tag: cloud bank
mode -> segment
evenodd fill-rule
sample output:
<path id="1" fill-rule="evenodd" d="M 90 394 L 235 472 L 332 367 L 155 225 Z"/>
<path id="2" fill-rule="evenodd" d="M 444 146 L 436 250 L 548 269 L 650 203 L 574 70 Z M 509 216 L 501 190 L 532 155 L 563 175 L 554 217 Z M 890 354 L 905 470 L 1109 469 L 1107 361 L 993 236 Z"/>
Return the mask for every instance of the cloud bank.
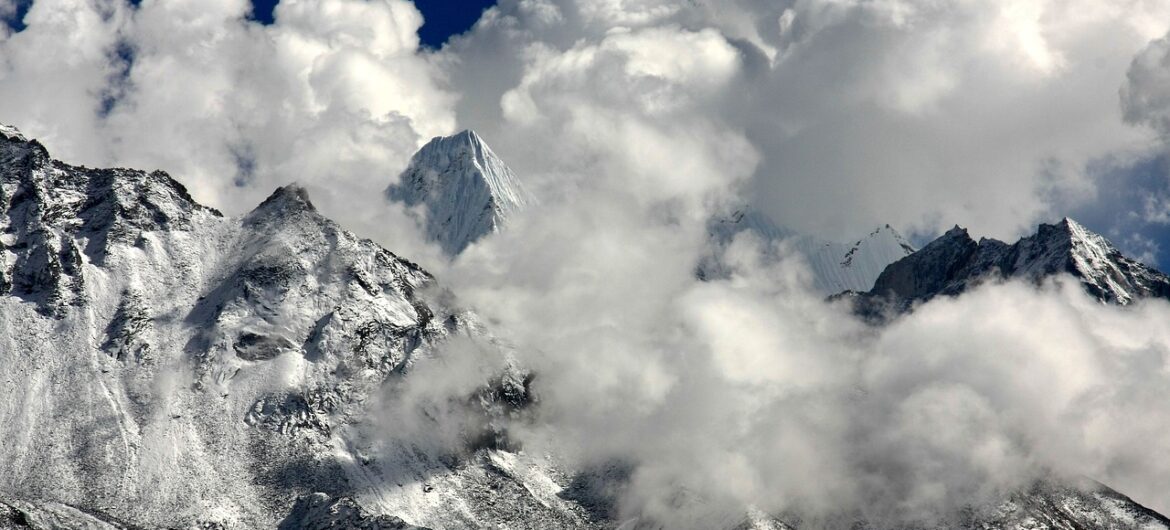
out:
<path id="1" fill-rule="evenodd" d="M 618 509 L 622 517 L 654 520 L 670 528 L 708 528 L 736 522 L 747 504 L 768 513 L 794 515 L 827 528 L 846 528 L 858 519 L 889 526 L 955 520 L 967 509 L 987 509 L 1038 480 L 1093 477 L 1160 511 L 1170 507 L 1164 488 L 1170 469 L 1153 456 L 1170 449 L 1170 416 L 1163 405 L 1170 396 L 1170 336 L 1161 324 L 1170 316 L 1170 303 L 1152 300 L 1124 308 L 1103 305 L 1087 296 L 1073 279 L 1051 282 L 1040 289 L 1028 283 L 991 284 L 954 299 L 940 298 L 880 330 L 860 323 L 844 305 L 829 304 L 808 288 L 807 271 L 796 256 L 779 264 L 766 261 L 757 242 L 741 236 L 732 247 L 737 259 L 731 279 L 698 284 L 668 266 L 654 278 L 636 272 L 639 263 L 662 257 L 666 249 L 649 245 L 625 252 L 627 259 L 605 259 L 603 281 L 589 281 L 579 268 L 572 269 L 577 282 L 555 281 L 525 286 L 514 280 L 499 288 L 464 286 L 464 293 L 516 342 L 524 364 L 535 371 L 536 414 L 509 427 L 529 452 L 562 455 L 571 470 L 624 465 L 632 471 Z"/>

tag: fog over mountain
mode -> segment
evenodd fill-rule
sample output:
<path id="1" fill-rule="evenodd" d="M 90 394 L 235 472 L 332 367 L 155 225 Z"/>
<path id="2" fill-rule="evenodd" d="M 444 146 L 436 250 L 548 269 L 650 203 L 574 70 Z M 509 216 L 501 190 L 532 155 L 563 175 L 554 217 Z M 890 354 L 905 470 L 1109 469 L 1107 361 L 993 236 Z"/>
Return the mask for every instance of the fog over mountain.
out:
<path id="1" fill-rule="evenodd" d="M 419 46 L 421 14 L 408 0 L 281 0 L 269 25 L 251 20 L 248 1 L 0 0 L 0 18 L 24 13 L 23 24 L 0 28 L 0 245 L 0 528 L 606 528 L 969 529 L 1170 528 L 1170 407 L 1170 282 L 1166 267 L 1170 0 L 818 1 L 503 0 L 439 50 Z"/>

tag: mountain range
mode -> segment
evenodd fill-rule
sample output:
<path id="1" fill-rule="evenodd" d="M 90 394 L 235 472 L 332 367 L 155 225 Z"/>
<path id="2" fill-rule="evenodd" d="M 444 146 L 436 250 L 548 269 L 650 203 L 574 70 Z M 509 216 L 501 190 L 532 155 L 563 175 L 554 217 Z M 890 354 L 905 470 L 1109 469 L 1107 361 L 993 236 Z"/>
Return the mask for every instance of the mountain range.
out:
<path id="1" fill-rule="evenodd" d="M 318 212 L 304 188 L 285 185 L 243 217 L 229 217 L 196 202 L 179 182 L 163 172 L 80 167 L 53 159 L 43 145 L 6 126 L 0 128 L 0 420 L 0 528 L 657 528 L 653 521 L 616 519 L 615 495 L 629 475 L 621 466 L 569 473 L 552 456 L 527 454 L 509 437 L 508 424 L 541 406 L 529 390 L 534 376 L 475 313 L 461 307 L 439 280 L 409 260 L 345 230 Z M 1036 281 L 1067 272 L 1104 302 L 1121 304 L 1170 294 L 1168 277 L 1121 254 L 1103 238 L 1066 219 L 1012 245 L 992 240 L 975 241 L 958 228 L 916 251 L 888 225 L 846 246 L 806 238 L 796 244 L 825 295 L 844 290 L 864 311 L 905 311 L 936 296 L 955 296 L 981 282 L 1015 277 Z M 478 135 L 470 131 L 428 142 L 385 195 L 414 209 L 427 234 L 452 257 L 497 230 L 534 199 Z M 974 529 L 1170 528 L 1169 520 L 1101 484 L 1044 481 L 952 526 Z M 457 444 L 402 443 L 374 417 L 380 402 L 395 401 L 414 375 L 451 355 L 480 355 L 492 370 L 467 386 L 464 399 L 428 405 L 418 414 L 440 431 L 443 410 L 462 420 Z M 712 222 L 713 254 L 696 268 L 708 280 L 725 273 L 717 251 L 744 229 L 776 242 L 790 236 L 751 211 Z M 745 510 L 725 528 L 802 528 L 797 520 Z"/>

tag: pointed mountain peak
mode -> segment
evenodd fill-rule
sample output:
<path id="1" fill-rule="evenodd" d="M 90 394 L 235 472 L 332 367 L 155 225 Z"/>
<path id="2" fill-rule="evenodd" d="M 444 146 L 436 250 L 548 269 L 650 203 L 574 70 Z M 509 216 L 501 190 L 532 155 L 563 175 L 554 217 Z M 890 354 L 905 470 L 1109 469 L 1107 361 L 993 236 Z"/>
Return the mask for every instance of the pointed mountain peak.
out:
<path id="1" fill-rule="evenodd" d="M 903 254 L 900 257 L 911 254 L 916 251 L 913 245 L 899 231 L 888 224 L 886 224 L 874 231 L 872 238 L 879 237 L 884 237 L 888 238 L 900 248 Z"/>
<path id="2" fill-rule="evenodd" d="M 945 248 L 966 247 L 974 247 L 978 245 L 970 235 L 967 229 L 956 225 L 937 238 L 925 245 L 919 252 L 933 252 L 941 250 Z"/>
<path id="3" fill-rule="evenodd" d="M 1042 238 L 1056 238 L 1072 240 L 1095 239 L 1102 237 L 1069 217 L 1064 217 L 1061 220 L 1051 224 L 1041 223 L 1038 227 L 1036 235 Z"/>
<path id="4" fill-rule="evenodd" d="M 880 296 L 892 296 L 905 299 L 920 299 L 929 297 L 948 288 L 953 271 L 949 268 L 949 264 L 966 262 L 983 246 L 985 242 L 976 243 L 970 236 L 966 229 L 957 225 L 922 248 L 892 263 L 883 270 L 877 278 L 870 293 Z"/>
<path id="5" fill-rule="evenodd" d="M 889 224 L 884 224 L 873 230 L 870 235 L 871 238 L 878 237 L 889 237 L 900 243 L 905 243 L 909 245 L 908 240 L 896 229 Z"/>
<path id="6" fill-rule="evenodd" d="M 1069 217 L 1065 217 L 1054 225 L 1041 225 L 1040 231 L 1043 231 L 1046 226 L 1050 226 L 1054 229 L 1062 234 L 1067 235 L 1068 238 L 1073 241 L 1093 239 L 1093 240 L 1104 238 Z"/>
<path id="7" fill-rule="evenodd" d="M 416 153 L 397 183 L 390 185 L 385 192 L 390 200 L 404 203 L 408 207 L 422 206 L 423 214 L 420 220 L 430 238 L 438 243 L 449 256 L 454 256 L 480 237 L 499 230 L 512 215 L 534 201 L 509 167 L 492 151 L 478 134 L 468 129 L 451 136 L 434 138 Z"/>
<path id="8" fill-rule="evenodd" d="M 474 145 L 476 144 L 486 146 L 486 144 L 477 132 L 471 129 L 466 129 L 450 137 Z M 443 137 L 437 137 L 431 141 L 433 141 Z"/>
<path id="9" fill-rule="evenodd" d="M 963 239 L 971 239 L 967 229 L 960 226 L 956 224 L 950 229 L 941 236 L 941 238 L 956 239 L 956 238 Z"/>
<path id="10" fill-rule="evenodd" d="M 1075 258 L 1081 256 L 1094 255 L 1093 259 L 1101 259 L 1105 256 L 1118 253 L 1115 247 L 1104 237 L 1088 229 L 1074 220 L 1067 217 L 1053 224 L 1040 224 L 1035 234 L 1021 240 L 1021 244 L 1050 249 L 1054 252 L 1059 252 Z"/>
<path id="11" fill-rule="evenodd" d="M 306 209 L 312 211 L 316 211 L 315 207 L 312 203 L 308 192 L 304 187 L 297 183 L 293 183 L 277 188 L 259 207 L 266 207 L 291 208 Z"/>
<path id="12" fill-rule="evenodd" d="M 278 188 L 258 206 L 244 217 L 253 223 L 262 219 L 285 218 L 303 213 L 316 214 L 317 210 L 311 201 L 308 191 L 299 184 L 293 183 Z"/>

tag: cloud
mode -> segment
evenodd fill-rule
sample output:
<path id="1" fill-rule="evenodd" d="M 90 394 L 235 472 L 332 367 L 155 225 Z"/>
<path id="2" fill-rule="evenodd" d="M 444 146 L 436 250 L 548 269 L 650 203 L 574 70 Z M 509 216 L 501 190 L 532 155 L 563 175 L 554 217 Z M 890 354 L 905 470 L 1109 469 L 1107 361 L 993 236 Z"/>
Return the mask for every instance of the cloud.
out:
<path id="1" fill-rule="evenodd" d="M 686 5 L 660 1 L 564 2 L 502 2 L 471 32 L 447 50 L 456 60 L 450 74 L 455 85 L 476 87 L 458 105 L 460 120 L 487 131 L 505 157 L 522 160 L 524 174 L 546 171 L 547 164 L 529 154 L 538 140 L 511 128 L 517 86 L 522 90 L 536 65 L 577 56 L 589 46 L 600 46 L 616 32 L 715 32 L 738 51 L 740 74 L 718 95 L 687 108 L 692 118 L 705 117 L 744 137 L 762 157 L 745 190 L 754 204 L 795 230 L 833 238 L 851 237 L 887 222 L 914 232 L 930 233 L 958 223 L 999 238 L 1017 237 L 1037 222 L 1062 213 L 1049 199 L 1055 190 L 1089 201 L 1098 182 L 1087 166 L 1096 159 L 1145 146 L 1149 134 L 1122 121 L 1118 113 L 1117 90 L 1135 53 L 1167 29 L 1170 2 L 1026 1 L 937 3 L 924 1 L 844 2 L 693 2 Z M 610 92 L 631 88 L 609 85 Z M 627 101 L 631 109 L 643 102 Z"/>
<path id="2" fill-rule="evenodd" d="M 678 5 L 652 2 L 545 2 L 504 2 L 446 50 L 453 85 L 473 87 L 457 105 L 459 119 L 476 127 L 540 191 L 545 201 L 508 229 L 472 247 L 445 276 L 462 298 L 518 344 L 524 362 L 537 372 L 538 420 L 516 428 L 525 444 L 561 455 L 584 468 L 610 460 L 634 465 L 621 508 L 623 515 L 650 517 L 670 527 L 708 527 L 748 505 L 830 521 L 929 522 L 999 498 L 1048 475 L 1095 477 L 1159 509 L 1170 506 L 1160 489 L 1170 470 L 1143 463 L 1170 441 L 1157 433 L 1169 420 L 1161 410 L 1167 338 L 1157 331 L 1169 308 L 1160 300 L 1125 309 L 1101 306 L 1068 283 L 988 285 L 961 298 L 933 301 L 887 329 L 873 330 L 808 291 L 810 273 L 795 259 L 772 263 L 759 257 L 761 243 L 741 233 L 730 251 L 737 270 L 727 281 L 696 283 L 692 268 L 704 246 L 704 219 L 738 200 L 749 200 L 798 231 L 831 236 L 889 222 L 927 233 L 958 222 L 991 236 L 1010 238 L 1042 217 L 1099 199 L 1143 209 L 1130 195 L 1109 193 L 1115 170 L 1147 163 L 1151 135 L 1122 121 L 1116 92 L 1135 53 L 1165 30 L 1169 3 L 1037 2 L 748 2 Z"/>
<path id="3" fill-rule="evenodd" d="M 741 234 L 732 245 L 733 275 L 725 281 L 688 281 L 683 267 L 671 265 L 686 246 L 653 245 L 664 233 L 594 230 L 586 247 L 615 249 L 612 253 L 568 253 L 548 281 L 521 282 L 550 273 L 550 262 L 533 260 L 544 246 L 508 248 L 523 254 L 497 275 L 472 279 L 459 288 L 495 325 L 516 340 L 522 364 L 535 370 L 536 420 L 510 427 L 531 452 L 559 454 L 575 469 L 622 461 L 633 469 L 620 509 L 624 517 L 644 517 L 672 528 L 704 528 L 742 516 L 744 506 L 822 521 L 831 528 L 862 518 L 891 525 L 959 517 L 961 510 L 993 503 L 1041 478 L 1087 476 L 1100 480 L 1159 510 L 1170 506 L 1162 488 L 1170 471 L 1149 456 L 1170 448 L 1170 416 L 1161 405 L 1170 393 L 1170 336 L 1158 324 L 1170 316 L 1170 304 L 1157 299 L 1126 308 L 1105 306 L 1087 296 L 1072 279 L 1061 279 L 1039 288 L 1023 283 L 990 284 L 955 299 L 940 297 L 881 330 L 864 326 L 844 308 L 808 291 L 807 270 L 794 256 L 778 264 L 764 259 L 760 242 Z M 547 250 L 562 256 L 565 246 Z"/>
<path id="4" fill-rule="evenodd" d="M 454 133 L 454 94 L 444 87 L 442 72 L 419 50 L 417 32 L 423 18 L 407 0 L 333 1 L 284 0 L 275 10 L 275 23 L 265 27 L 246 19 L 252 4 L 245 0 L 146 2 L 135 8 L 119 0 L 71 0 L 35 3 L 28 16 L 28 28 L 0 42 L 1 119 L 44 141 L 56 156 L 78 164 L 163 168 L 188 185 L 197 199 L 235 215 L 247 211 L 278 186 L 297 180 L 309 188 L 319 208 L 363 235 L 390 234 L 379 238 L 392 246 L 426 252 L 416 234 L 382 229 L 404 216 L 383 203 L 378 192 L 395 178 L 421 143 L 434 135 Z"/>
<path id="5" fill-rule="evenodd" d="M 651 201 L 688 197 L 696 201 L 749 175 L 758 156 L 744 138 L 716 119 L 693 113 L 707 101 L 720 97 L 736 78 L 741 64 L 733 47 L 715 31 L 691 32 L 673 28 L 613 32 L 595 45 L 582 44 L 562 53 L 537 45 L 528 51 L 533 57 L 517 87 L 502 95 L 503 119 L 517 130 L 517 135 L 553 139 L 561 149 L 540 151 L 555 174 L 555 182 L 536 174 L 532 180 L 537 187 L 605 186 L 609 191 Z M 572 182 L 577 177 L 588 178 L 594 182 Z"/>
<path id="6" fill-rule="evenodd" d="M 1121 95 L 1125 118 L 1132 123 L 1150 126 L 1164 137 L 1170 136 L 1170 35 L 1153 41 L 1135 57 L 1127 73 L 1126 83 L 1122 88 Z"/>
<path id="7" fill-rule="evenodd" d="M 1115 8 L 1106 4 L 878 2 L 740 3 L 679 8 L 657 3 L 504 3 L 449 49 L 453 84 L 474 87 L 456 107 L 540 191 L 545 201 L 512 226 L 468 250 L 445 276 L 462 298 L 517 343 L 540 400 L 537 421 L 514 427 L 525 445 L 558 454 L 582 468 L 608 461 L 629 463 L 633 470 L 619 511 L 679 528 L 702 528 L 733 519 L 745 505 L 827 521 L 913 522 L 952 517 L 968 506 L 996 501 L 1042 477 L 1088 475 L 1161 509 L 1168 502 L 1159 490 L 1170 469 L 1137 466 L 1152 454 L 1138 446 L 1168 420 L 1156 404 L 1167 385 L 1147 379 L 1168 348 L 1156 325 L 1169 309 L 1162 301 L 1127 309 L 1102 307 L 1069 285 L 991 285 L 956 300 L 933 301 L 888 329 L 872 330 L 807 290 L 810 274 L 795 260 L 769 264 L 749 236 L 741 234 L 729 251 L 737 272 L 727 281 L 696 283 L 692 268 L 704 246 L 704 219 L 738 200 L 750 200 L 797 230 L 832 235 L 887 221 L 928 231 L 960 221 L 978 232 L 1008 238 L 1043 215 L 1102 197 L 1136 206 L 1132 198 L 1099 194 L 1103 174 L 1143 158 L 1150 135 L 1122 121 L 1116 94 L 1133 54 L 1164 29 L 1165 2 Z M 1109 329 L 1152 329 L 1134 341 Z"/>

